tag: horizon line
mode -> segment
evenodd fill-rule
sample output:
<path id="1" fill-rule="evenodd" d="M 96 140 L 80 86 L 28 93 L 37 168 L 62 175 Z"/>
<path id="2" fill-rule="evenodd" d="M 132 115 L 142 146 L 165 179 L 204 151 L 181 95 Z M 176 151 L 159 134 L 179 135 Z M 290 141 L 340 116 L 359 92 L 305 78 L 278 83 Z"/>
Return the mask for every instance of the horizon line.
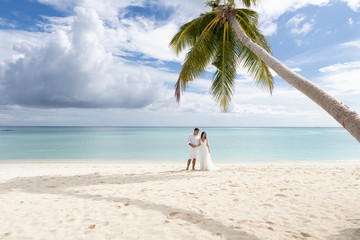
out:
<path id="1" fill-rule="evenodd" d="M 86 125 L 38 125 L 0 125 L 1 128 L 6 127 L 84 127 L 109 128 L 161 128 L 196 128 L 194 127 L 201 128 L 344 128 L 342 127 L 337 127 L 317 126 L 194 126 L 143 126 L 112 126 L 90 125 L 86 126 Z"/>

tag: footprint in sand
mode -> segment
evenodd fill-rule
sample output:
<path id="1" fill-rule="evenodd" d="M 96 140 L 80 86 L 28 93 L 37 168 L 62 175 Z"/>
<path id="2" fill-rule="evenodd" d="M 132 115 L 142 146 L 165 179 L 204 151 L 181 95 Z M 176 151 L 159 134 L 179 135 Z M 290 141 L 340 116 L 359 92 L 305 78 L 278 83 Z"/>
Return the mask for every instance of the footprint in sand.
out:
<path id="1" fill-rule="evenodd" d="M 89 226 L 84 230 L 85 235 L 86 234 L 89 234 L 91 231 L 92 230 L 94 229 L 96 225 L 94 224 Z"/>
<path id="2" fill-rule="evenodd" d="M 300 232 L 301 236 L 306 237 L 310 237 L 312 236 L 308 234 L 303 232 Z"/>
<path id="3" fill-rule="evenodd" d="M 88 229 L 93 229 L 97 226 L 94 224 L 89 226 L 88 225 Z"/>
<path id="4" fill-rule="evenodd" d="M 173 212 L 169 214 L 168 217 L 172 217 L 171 218 L 177 215 L 178 214 L 180 213 L 178 212 Z"/>

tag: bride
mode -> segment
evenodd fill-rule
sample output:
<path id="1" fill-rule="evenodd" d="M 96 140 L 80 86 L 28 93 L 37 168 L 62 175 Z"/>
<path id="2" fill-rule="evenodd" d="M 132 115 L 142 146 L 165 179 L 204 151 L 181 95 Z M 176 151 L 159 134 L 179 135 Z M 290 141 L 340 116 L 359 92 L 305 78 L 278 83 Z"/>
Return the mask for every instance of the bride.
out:
<path id="1" fill-rule="evenodd" d="M 200 170 L 216 170 L 216 167 L 213 165 L 210 154 L 210 150 L 209 146 L 206 132 L 202 132 L 201 134 L 200 145 L 200 152 L 199 156 L 200 160 Z"/>

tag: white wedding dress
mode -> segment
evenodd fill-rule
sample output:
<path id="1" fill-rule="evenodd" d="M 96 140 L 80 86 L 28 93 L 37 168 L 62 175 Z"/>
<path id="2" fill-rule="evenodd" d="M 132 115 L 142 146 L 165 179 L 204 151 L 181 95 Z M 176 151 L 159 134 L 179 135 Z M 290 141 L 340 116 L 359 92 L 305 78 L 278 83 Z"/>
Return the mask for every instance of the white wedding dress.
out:
<path id="1" fill-rule="evenodd" d="M 207 144 L 207 140 L 206 140 L 203 142 L 200 138 L 200 149 L 199 154 L 200 166 L 200 170 L 217 170 L 217 168 L 213 165 L 212 160 L 210 154 L 208 150 Z"/>

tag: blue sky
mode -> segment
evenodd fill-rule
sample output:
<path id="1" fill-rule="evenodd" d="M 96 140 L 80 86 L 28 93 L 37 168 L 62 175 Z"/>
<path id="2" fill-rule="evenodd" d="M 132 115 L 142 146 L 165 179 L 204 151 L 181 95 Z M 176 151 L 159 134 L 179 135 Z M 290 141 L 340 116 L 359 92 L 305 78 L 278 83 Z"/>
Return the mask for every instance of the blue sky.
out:
<path id="1" fill-rule="evenodd" d="M 280 78 L 275 75 L 275 89 L 272 96 L 257 87 L 243 69 L 239 68 L 233 100 L 228 112 L 222 112 L 209 93 L 213 71 L 212 67 L 189 87 L 178 105 L 173 96 L 173 87 L 179 73 L 184 55 L 174 56 L 168 46 L 169 41 L 181 25 L 207 10 L 203 1 L 177 0 L 172 1 L 156 0 L 123 1 L 111 0 L 96 1 L 88 0 L 0 0 L 0 125 L 35 125 L 156 126 L 311 126 L 336 127 L 340 125 L 320 108 Z M 297 72 L 320 86 L 358 112 L 360 111 L 360 0 L 264 0 L 256 8 L 260 15 L 261 29 L 270 42 L 274 56 Z"/>

